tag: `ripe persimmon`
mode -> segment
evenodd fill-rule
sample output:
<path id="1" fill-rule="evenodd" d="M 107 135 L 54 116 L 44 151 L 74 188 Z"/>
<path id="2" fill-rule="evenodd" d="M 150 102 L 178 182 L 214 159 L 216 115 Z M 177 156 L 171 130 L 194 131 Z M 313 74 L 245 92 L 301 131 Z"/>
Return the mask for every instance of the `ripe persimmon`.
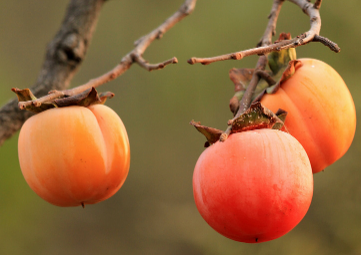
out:
<path id="1" fill-rule="evenodd" d="M 210 226 L 222 235 L 237 241 L 250 243 L 263 242 L 275 239 L 285 234 L 295 227 L 305 215 L 311 203 L 313 192 L 313 177 L 310 163 L 305 151 L 299 142 L 286 132 L 269 129 L 259 129 L 231 134 L 225 142 L 217 142 L 206 149 L 199 158 L 194 169 L 193 180 L 193 192 L 196 205 L 201 215 Z"/>
<path id="2" fill-rule="evenodd" d="M 96 203 L 104 200 L 115 194 L 123 184 L 127 176 L 130 162 L 130 151 L 127 133 L 122 121 L 116 113 L 108 107 L 103 105 L 93 105 L 88 107 L 74 106 L 50 109 L 33 116 L 26 121 L 21 129 L 18 144 L 18 149 L 20 165 L 24 178 L 31 188 L 43 199 L 57 206 L 76 206 Z"/>
<path id="3" fill-rule="evenodd" d="M 329 65 L 321 61 L 313 59 L 299 59 L 301 64 L 296 66 L 296 71 L 291 77 L 282 83 L 279 90 L 273 94 L 267 94 L 262 98 L 261 103 L 268 108 L 275 112 L 280 108 L 288 112 L 285 125 L 291 135 L 295 137 L 302 145 L 305 149 L 308 155 L 314 173 L 319 172 L 327 167 L 343 156 L 351 145 L 356 129 L 356 115 L 354 103 L 351 95 L 345 83 L 339 74 Z"/>

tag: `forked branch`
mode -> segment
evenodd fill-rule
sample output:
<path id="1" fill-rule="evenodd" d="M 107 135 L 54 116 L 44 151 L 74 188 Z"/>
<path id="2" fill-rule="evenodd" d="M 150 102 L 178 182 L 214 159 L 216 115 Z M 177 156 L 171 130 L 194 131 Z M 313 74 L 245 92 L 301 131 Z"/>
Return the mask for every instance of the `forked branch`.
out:
<path id="1" fill-rule="evenodd" d="M 86 53 L 91 41 L 92 37 L 104 0 L 90 0 L 86 1 L 70 0 L 66 10 L 65 15 L 60 28 L 54 38 L 47 46 L 44 62 L 38 76 L 37 80 L 31 89 L 34 95 L 38 97 L 46 94 L 51 90 L 57 89 L 58 90 L 66 89 L 69 85 L 71 80 L 74 76 L 85 57 Z M 21 111 L 18 106 L 18 99 L 14 98 L 0 108 L 0 145 L 7 139 L 11 137 L 16 131 L 20 129 L 25 120 L 30 117 L 33 113 L 26 111 Z"/>
<path id="2" fill-rule="evenodd" d="M 14 99 L 0 109 L 0 145 L 7 139 L 13 135 L 32 114 L 31 112 L 19 110 L 32 105 L 39 107 L 44 103 L 51 103 L 60 98 L 69 98 L 113 80 L 121 75 L 129 69 L 133 63 L 137 63 L 142 67 L 149 71 L 162 69 L 167 65 L 177 63 L 177 58 L 173 58 L 157 64 L 149 64 L 142 56 L 151 43 L 156 39 L 160 39 L 165 33 L 184 18 L 193 12 L 197 0 L 186 0 L 178 10 L 157 28 L 135 42 L 135 48 L 122 58 L 121 62 L 110 71 L 96 78 L 89 80 L 87 83 L 72 89 L 65 90 L 68 86 L 77 69 L 84 57 L 90 41 L 102 4 L 106 1 L 102 0 L 93 0 L 85 1 L 71 0 L 66 13 L 62 26 L 57 35 L 49 45 L 47 52 L 45 61 L 37 82 L 31 89 L 35 96 L 39 97 L 38 99 L 19 103 Z M 79 34 L 73 35 L 71 31 L 79 31 Z M 48 92 L 47 96 L 41 96 Z"/>
<path id="3" fill-rule="evenodd" d="M 259 72 L 265 70 L 267 63 L 267 56 L 263 55 L 259 57 L 255 70 L 255 71 L 247 88 L 244 95 L 241 100 L 239 104 L 239 108 L 233 119 L 228 123 L 229 125 L 225 132 L 220 136 L 220 141 L 225 141 L 228 137 L 231 132 L 231 125 L 233 120 L 237 118 L 242 114 L 250 107 L 251 103 L 251 99 L 258 84 L 262 75 L 259 75 L 263 72 Z M 261 47 L 265 47 L 271 44 L 272 40 L 272 36 L 276 34 L 275 33 L 278 17 L 284 0 L 274 0 L 270 15 L 269 16 L 269 21 L 267 25 L 266 29 L 258 45 Z"/>
<path id="4" fill-rule="evenodd" d="M 38 107 L 42 104 L 52 102 L 52 100 L 62 97 L 70 97 L 91 89 L 93 87 L 95 88 L 117 78 L 129 69 L 133 63 L 137 63 L 142 67 L 149 71 L 163 69 L 166 65 L 178 63 L 178 61 L 174 56 L 172 59 L 156 64 L 149 64 L 142 56 L 146 50 L 155 39 L 159 39 L 171 28 L 189 14 L 193 12 L 197 0 L 186 0 L 176 13 L 175 13 L 157 28 L 148 34 L 142 37 L 135 42 L 135 48 L 125 56 L 124 56 L 119 64 L 110 71 L 97 78 L 92 79 L 86 83 L 75 88 L 62 91 L 52 91 L 47 95 L 32 101 L 19 102 L 19 108 L 23 109 L 28 106 L 33 105 Z"/>
<path id="5" fill-rule="evenodd" d="M 201 58 L 193 57 L 187 61 L 190 64 L 200 63 L 205 65 L 220 61 L 229 60 L 239 60 L 245 57 L 253 55 L 263 55 L 272 52 L 290 48 L 294 48 L 313 42 L 321 42 L 335 52 L 339 52 L 340 49 L 337 44 L 326 38 L 319 35 L 321 27 L 321 19 L 319 11 L 322 1 L 323 0 L 317 0 L 315 4 L 313 4 L 306 0 L 287 0 L 299 6 L 310 18 L 310 30 L 290 40 L 286 40 L 271 44 L 268 36 L 266 40 L 263 36 L 264 43 L 258 44 L 258 47 L 241 51 L 208 58 Z M 275 14 L 285 0 L 275 0 L 271 13 L 270 18 L 272 22 L 269 22 L 266 32 L 272 36 L 278 15 Z"/>

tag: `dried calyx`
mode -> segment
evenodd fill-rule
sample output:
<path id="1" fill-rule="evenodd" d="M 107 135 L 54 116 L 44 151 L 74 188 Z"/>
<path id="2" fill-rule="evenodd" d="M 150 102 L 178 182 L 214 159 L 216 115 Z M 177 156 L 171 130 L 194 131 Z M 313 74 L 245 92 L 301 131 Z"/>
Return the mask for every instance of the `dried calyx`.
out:
<path id="1" fill-rule="evenodd" d="M 74 106 L 74 105 L 86 107 L 95 104 L 104 104 L 107 99 L 112 97 L 115 95 L 111 92 L 104 92 L 99 94 L 93 86 L 92 88 L 74 96 L 66 97 L 61 98 L 52 100 L 51 103 L 44 103 L 40 105 L 36 105 L 36 99 L 37 99 L 29 89 L 22 89 L 12 88 L 12 91 L 17 95 L 19 103 L 19 108 L 23 109 L 37 113 L 53 108 L 60 107 Z M 23 106 L 22 102 L 30 101 L 30 100 L 34 102 L 34 104 Z"/>
<path id="2" fill-rule="evenodd" d="M 224 141 L 230 134 L 244 131 L 264 128 L 281 129 L 285 131 L 284 122 L 287 113 L 282 110 L 274 113 L 262 105 L 260 101 L 265 94 L 273 94 L 280 88 L 281 84 L 291 77 L 302 64 L 296 58 L 296 51 L 293 47 L 279 51 L 273 52 L 268 55 L 268 69 L 255 71 L 255 69 L 244 68 L 238 69 L 234 68 L 230 70 L 229 75 L 235 86 L 235 95 L 231 98 L 229 106 L 235 117 L 228 122 L 229 128 L 224 132 L 220 130 L 204 126 L 197 122 L 192 121 L 191 124 L 207 138 L 206 147 L 220 140 Z M 241 101 L 249 85 L 251 80 L 254 75 L 258 75 L 260 79 L 254 92 L 251 99 L 252 104 L 242 115 L 236 116 Z M 281 33 L 277 42 L 291 39 L 291 34 Z"/>
<path id="3" fill-rule="evenodd" d="M 284 124 L 285 119 L 287 114 L 284 110 L 278 110 L 277 113 L 274 113 L 265 107 L 259 102 L 254 102 L 247 111 L 237 118 L 227 123 L 231 126 L 231 130 L 230 134 L 234 133 L 247 131 L 251 130 L 268 128 L 269 129 L 277 129 L 286 131 Z M 205 126 L 200 124 L 200 122 L 191 121 L 190 124 L 192 125 L 200 132 L 206 137 L 207 141 L 204 146 L 206 147 L 219 141 L 224 131 L 217 129 Z"/>

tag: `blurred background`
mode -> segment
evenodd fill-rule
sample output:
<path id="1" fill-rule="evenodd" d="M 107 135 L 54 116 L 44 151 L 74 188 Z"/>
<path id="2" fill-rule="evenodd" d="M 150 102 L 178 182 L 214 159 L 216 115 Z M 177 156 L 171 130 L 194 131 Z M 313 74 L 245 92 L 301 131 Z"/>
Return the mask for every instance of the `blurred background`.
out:
<path id="1" fill-rule="evenodd" d="M 115 196 L 104 202 L 86 207 L 64 208 L 54 206 L 42 200 L 28 186 L 22 176 L 17 157 L 17 134 L 0 146 L 0 254 L 131 254 L 288 254 L 361 254 L 361 133 L 357 131 L 352 146 L 344 157 L 314 177 L 314 197 L 308 213 L 298 226 L 286 235 L 274 241 L 258 244 L 244 244 L 227 239 L 211 229 L 199 214 L 193 201 L 192 176 L 194 165 L 202 152 L 205 138 L 188 124 L 193 119 L 209 126 L 225 129 L 227 120 L 232 117 L 228 107 L 229 100 L 233 95 L 234 84 L 228 79 L 228 71 L 234 67 L 255 67 L 257 56 L 238 61 L 217 62 L 208 66 L 186 64 L 186 60 L 193 56 L 208 57 L 254 47 L 264 31 L 273 1 L 199 0 L 194 13 L 175 26 L 159 41 L 154 42 L 145 53 L 145 58 L 154 63 L 176 56 L 180 63 L 150 73 L 135 65 L 121 77 L 98 90 L 115 92 L 116 97 L 106 103 L 119 114 L 127 129 L 131 146 L 131 165 L 129 175 L 124 185 Z M 44 57 L 45 47 L 58 30 L 68 1 L 26 1 L 14 0 L 0 2 L 0 106 L 15 96 L 9 90 L 13 87 L 25 88 L 32 86 L 36 79 Z M 150 1 L 110 0 L 105 3 L 90 49 L 80 71 L 72 82 L 72 86 L 80 85 L 114 67 L 124 55 L 133 49 L 133 41 L 152 30 L 177 10 L 184 0 L 156 0 Z M 323 23 L 321 34 L 338 43 L 342 50 L 338 55 L 317 42 L 297 49 L 298 56 L 315 58 L 325 61 L 336 69 L 344 79 L 354 99 L 359 120 L 361 109 L 360 69 L 361 63 L 361 24 L 359 18 L 361 2 L 354 0 L 343 1 L 329 0 L 322 3 L 321 14 Z M 309 29 L 309 20 L 299 8 L 285 1 L 278 23 L 277 32 L 290 32 L 295 36 Z"/>

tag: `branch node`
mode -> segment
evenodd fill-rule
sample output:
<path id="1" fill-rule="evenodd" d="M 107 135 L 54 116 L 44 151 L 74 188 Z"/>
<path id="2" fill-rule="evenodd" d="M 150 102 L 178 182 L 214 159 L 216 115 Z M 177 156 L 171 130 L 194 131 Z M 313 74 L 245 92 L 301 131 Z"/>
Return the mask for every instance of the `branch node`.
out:
<path id="1" fill-rule="evenodd" d="M 157 39 L 161 39 L 163 37 L 164 33 L 164 31 L 160 30 L 159 30 L 157 35 L 156 38 Z"/>
<path id="2" fill-rule="evenodd" d="M 193 57 L 189 59 L 188 58 L 187 62 L 192 65 L 196 63 L 195 58 Z"/>
<path id="3" fill-rule="evenodd" d="M 40 107 L 42 103 L 38 100 L 35 100 L 31 103 L 36 107 Z"/>
<path id="4" fill-rule="evenodd" d="M 322 0 L 316 0 L 316 1 L 313 6 L 313 8 L 317 9 L 318 11 L 320 9 L 322 2 Z"/>

